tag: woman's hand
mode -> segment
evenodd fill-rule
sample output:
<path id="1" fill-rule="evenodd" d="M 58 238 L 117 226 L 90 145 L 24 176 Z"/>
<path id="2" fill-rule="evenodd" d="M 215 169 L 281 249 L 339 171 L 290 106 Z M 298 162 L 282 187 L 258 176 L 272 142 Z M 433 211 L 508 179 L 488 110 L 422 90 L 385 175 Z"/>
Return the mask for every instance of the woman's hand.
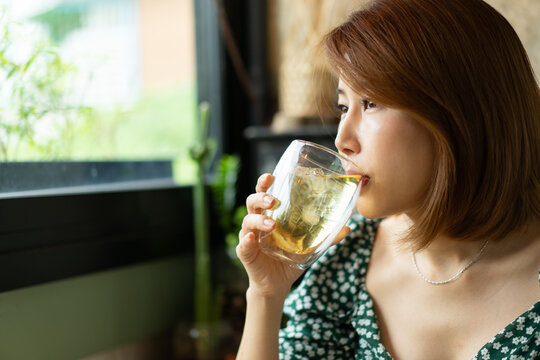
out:
<path id="1" fill-rule="evenodd" d="M 249 196 L 246 201 L 248 213 L 244 219 L 239 236 L 240 242 L 236 249 L 238 257 L 246 269 L 249 279 L 249 288 L 246 295 L 247 299 L 246 320 L 237 359 L 263 359 L 278 359 L 278 333 L 282 316 L 283 303 L 293 283 L 301 274 L 302 270 L 267 255 L 261 251 L 258 240 L 260 232 L 270 232 L 277 226 L 271 218 L 262 215 L 263 211 L 275 207 L 276 199 L 266 193 L 273 181 L 273 177 L 269 174 L 264 174 L 257 180 L 256 193 Z M 345 237 L 350 231 L 349 227 L 344 227 L 338 236 L 336 242 Z"/>
<path id="2" fill-rule="evenodd" d="M 264 174 L 258 180 L 255 193 L 250 195 L 246 202 L 248 213 L 244 219 L 239 236 L 240 242 L 236 249 L 238 257 L 243 264 L 248 274 L 249 280 L 249 290 L 252 295 L 267 297 L 275 297 L 285 298 L 289 291 L 292 284 L 303 273 L 300 269 L 269 256 L 260 250 L 258 240 L 260 232 L 269 232 L 273 230 L 276 224 L 271 218 L 262 215 L 263 210 L 270 209 L 275 205 L 276 199 L 266 193 L 273 181 L 272 175 Z M 345 226 L 337 238 L 336 243 L 345 237 L 351 230 Z"/>
<path id="3" fill-rule="evenodd" d="M 265 193 L 273 182 L 273 177 L 269 174 L 263 174 L 258 180 L 256 187 L 256 193 L 252 194 L 247 198 L 246 203 L 248 213 L 243 221 L 242 228 L 239 235 L 240 241 L 236 249 L 237 255 L 248 273 L 249 281 L 249 291 L 254 295 L 265 297 L 272 297 L 277 296 L 283 298 L 287 295 L 293 282 L 301 275 L 302 270 L 293 266 L 287 264 L 267 255 L 261 251 L 258 241 L 260 232 L 269 232 L 273 230 L 277 224 L 269 217 L 262 215 L 263 210 L 270 209 L 275 205 L 276 199 Z"/>

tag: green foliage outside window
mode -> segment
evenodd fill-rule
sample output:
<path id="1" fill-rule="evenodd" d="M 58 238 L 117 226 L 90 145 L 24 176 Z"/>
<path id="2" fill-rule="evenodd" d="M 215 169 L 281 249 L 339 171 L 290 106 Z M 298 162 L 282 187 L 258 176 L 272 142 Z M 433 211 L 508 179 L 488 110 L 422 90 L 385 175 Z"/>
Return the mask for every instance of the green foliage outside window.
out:
<path id="1" fill-rule="evenodd" d="M 141 94 L 140 98 L 131 104 L 119 104 L 111 108 L 97 108 L 84 105 L 84 89 L 80 89 L 81 83 L 75 80 L 81 75 L 75 64 L 63 60 L 60 49 L 42 32 L 35 32 L 28 24 L 11 21 L 5 9 L 0 10 L 0 161 L 98 160 L 139 160 L 172 159 L 181 170 L 175 173 L 175 179 L 182 183 L 193 183 L 195 178 L 195 165 L 188 156 L 188 148 L 192 141 L 194 130 L 194 119 L 196 115 L 196 87 L 194 83 L 179 84 L 171 88 Z"/>
<path id="2" fill-rule="evenodd" d="M 16 160 L 24 153 L 32 152 L 43 158 L 53 158 L 65 156 L 70 153 L 74 137 L 74 128 L 77 122 L 90 115 L 92 109 L 75 103 L 70 97 L 72 93 L 69 87 L 69 80 L 76 71 L 74 67 L 62 60 L 53 44 L 44 38 L 38 38 L 25 31 L 24 25 L 9 21 L 7 14 L 3 10 L 0 16 L 0 154 L 2 161 Z"/>

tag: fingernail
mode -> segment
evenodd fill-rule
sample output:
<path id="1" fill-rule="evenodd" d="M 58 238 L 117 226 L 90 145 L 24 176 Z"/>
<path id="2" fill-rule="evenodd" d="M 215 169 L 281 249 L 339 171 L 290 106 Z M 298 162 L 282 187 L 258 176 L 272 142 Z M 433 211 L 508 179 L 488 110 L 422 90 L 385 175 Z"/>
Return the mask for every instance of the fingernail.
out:
<path id="1" fill-rule="evenodd" d="M 264 198 L 264 202 L 268 205 L 270 205 L 272 203 L 273 199 L 273 198 L 269 196 L 265 196 Z"/>
<path id="2" fill-rule="evenodd" d="M 265 227 L 269 229 L 273 228 L 275 224 L 275 222 L 274 221 L 269 219 L 265 219 L 264 222 Z"/>

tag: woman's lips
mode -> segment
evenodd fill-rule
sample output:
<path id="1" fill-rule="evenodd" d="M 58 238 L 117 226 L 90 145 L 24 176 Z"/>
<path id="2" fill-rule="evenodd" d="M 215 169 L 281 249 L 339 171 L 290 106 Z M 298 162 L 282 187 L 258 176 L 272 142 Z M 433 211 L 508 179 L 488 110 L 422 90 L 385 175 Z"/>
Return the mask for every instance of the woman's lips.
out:
<path id="1" fill-rule="evenodd" d="M 370 181 L 370 177 L 366 175 L 364 175 L 361 180 L 362 186 L 362 187 L 366 186 L 369 181 Z"/>
<path id="2" fill-rule="evenodd" d="M 349 171 L 349 169 L 346 173 L 348 174 L 346 175 L 360 175 L 362 176 L 361 181 L 362 186 L 363 186 L 367 185 L 370 180 L 370 177 L 367 175 L 360 173 L 356 171 Z"/>

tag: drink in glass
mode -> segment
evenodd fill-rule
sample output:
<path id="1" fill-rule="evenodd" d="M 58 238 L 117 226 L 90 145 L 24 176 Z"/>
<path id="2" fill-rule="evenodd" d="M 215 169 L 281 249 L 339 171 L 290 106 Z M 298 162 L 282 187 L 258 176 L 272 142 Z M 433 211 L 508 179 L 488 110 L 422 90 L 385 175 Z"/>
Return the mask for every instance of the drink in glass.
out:
<path id="1" fill-rule="evenodd" d="M 327 250 L 349 218 L 362 185 L 362 177 L 360 171 L 352 161 L 337 153 L 320 145 L 295 139 L 284 153 L 274 171 L 274 182 L 267 192 L 276 198 L 276 206 L 271 210 L 265 211 L 265 215 L 269 216 L 276 222 L 276 226 L 272 232 L 261 234 L 259 241 L 264 252 L 303 269 L 308 267 Z"/>

